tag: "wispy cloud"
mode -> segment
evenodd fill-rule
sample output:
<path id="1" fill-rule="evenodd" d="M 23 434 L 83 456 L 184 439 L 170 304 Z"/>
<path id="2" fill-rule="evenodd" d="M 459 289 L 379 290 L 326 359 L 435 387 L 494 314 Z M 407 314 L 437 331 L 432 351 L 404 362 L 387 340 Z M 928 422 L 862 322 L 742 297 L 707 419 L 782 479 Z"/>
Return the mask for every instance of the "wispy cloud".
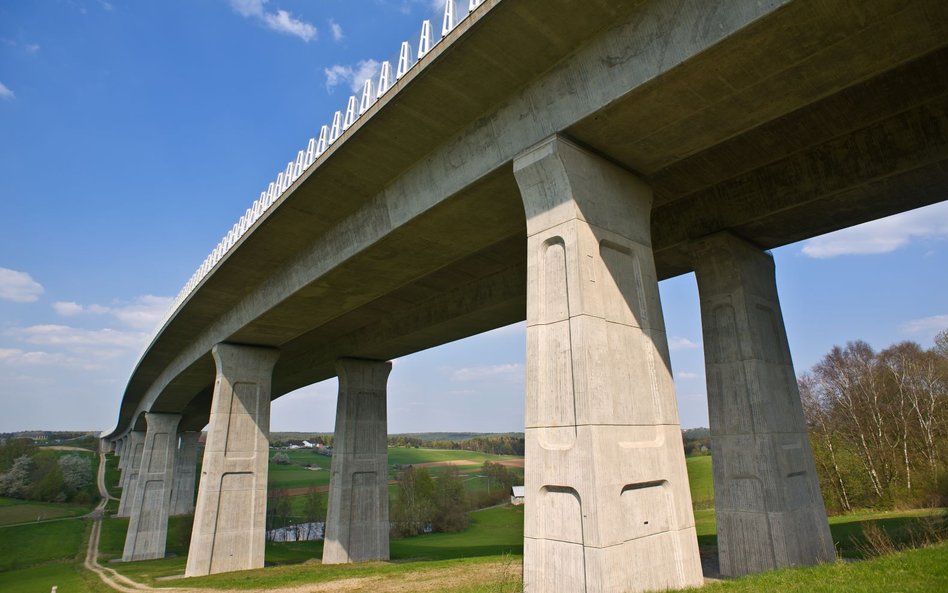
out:
<path id="1" fill-rule="evenodd" d="M 942 314 L 908 321 L 901 326 L 901 330 L 905 333 L 914 335 L 923 334 L 928 334 L 932 335 L 948 328 L 948 314 Z"/>
<path id="2" fill-rule="evenodd" d="M 110 315 L 128 327 L 143 330 L 152 330 L 166 313 L 172 302 L 173 298 L 150 295 L 145 295 L 136 298 L 131 302 L 121 303 L 105 306 L 96 304 L 88 305 L 83 305 L 73 302 L 57 302 L 52 305 L 54 309 L 60 316 L 69 317 L 83 314 L 102 315 Z"/>
<path id="3" fill-rule="evenodd" d="M 823 259 L 846 255 L 863 255 L 889 253 L 907 245 L 914 239 L 925 238 L 948 239 L 948 201 L 855 226 L 806 241 L 802 248 L 802 253 L 813 258 Z"/>
<path id="4" fill-rule="evenodd" d="M 700 344 L 687 338 L 673 336 L 669 338 L 669 349 L 673 351 L 696 349 L 700 348 Z"/>
<path id="5" fill-rule="evenodd" d="M 361 91 L 366 80 L 375 78 L 379 73 L 381 64 L 377 61 L 372 59 L 366 59 L 358 62 L 355 66 L 343 65 L 338 64 L 324 69 L 327 91 L 332 92 L 336 86 L 343 84 L 347 84 L 353 93 L 357 93 Z"/>
<path id="6" fill-rule="evenodd" d="M 338 23 L 331 19 L 330 18 L 329 23 L 330 28 L 333 38 L 333 40 L 337 42 L 342 40 L 344 37 L 344 33 L 342 27 Z"/>
<path id="7" fill-rule="evenodd" d="M 15 99 L 15 93 L 9 88 L 4 84 L 0 81 L 0 99 L 4 99 L 9 100 Z"/>
<path id="8" fill-rule="evenodd" d="M 62 347 L 83 347 L 87 346 L 102 347 L 114 347 L 130 349 L 138 349 L 143 345 L 148 336 L 146 332 L 141 332 L 117 330 L 109 328 L 90 330 L 55 324 L 42 324 L 16 329 L 11 332 L 24 342 L 36 345 Z"/>
<path id="9" fill-rule="evenodd" d="M 676 375 L 678 379 L 687 380 L 694 380 L 699 378 L 700 374 L 692 372 L 680 371 Z"/>
<path id="10" fill-rule="evenodd" d="M 269 0 L 230 0 L 231 8 L 243 17 L 255 19 L 262 23 L 271 30 L 278 32 L 295 36 L 307 42 L 317 38 L 317 28 L 312 24 L 293 17 L 288 11 L 279 8 L 273 12 L 268 12 L 265 7 Z"/>
<path id="11" fill-rule="evenodd" d="M 511 380 L 522 380 L 524 375 L 524 369 L 522 364 L 515 363 L 513 364 L 506 364 L 477 367 L 462 368 L 455 370 L 452 374 L 453 379 L 460 382 L 477 381 L 492 379 Z"/>
<path id="12" fill-rule="evenodd" d="M 89 357 L 71 356 L 60 352 L 30 351 L 14 348 L 0 348 L 0 364 L 10 368 L 29 369 L 34 369 L 38 367 L 51 368 L 60 368 L 89 371 L 100 371 L 107 365 L 105 363 L 115 358 L 118 353 L 111 351 L 100 351 Z M 26 374 L 18 376 L 18 380 L 25 380 L 29 382 L 49 382 L 51 377 L 37 377 Z"/>
<path id="13" fill-rule="evenodd" d="M 43 286 L 37 282 L 27 273 L 4 268 L 0 268 L 0 299 L 16 302 L 35 302 L 44 292 Z"/>

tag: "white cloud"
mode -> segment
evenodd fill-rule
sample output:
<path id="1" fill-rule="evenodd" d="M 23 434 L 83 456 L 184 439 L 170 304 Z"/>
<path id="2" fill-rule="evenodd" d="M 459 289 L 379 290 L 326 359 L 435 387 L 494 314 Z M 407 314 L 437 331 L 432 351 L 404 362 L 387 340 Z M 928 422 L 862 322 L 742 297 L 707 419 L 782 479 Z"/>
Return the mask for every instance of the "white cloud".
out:
<path id="1" fill-rule="evenodd" d="M 948 238 L 948 201 L 940 203 L 845 229 L 806 241 L 802 248 L 802 253 L 813 258 L 823 259 L 846 255 L 861 255 L 889 253 L 905 246 L 913 239 L 922 238 L 930 238 L 943 239 Z"/>
<path id="2" fill-rule="evenodd" d="M 491 379 L 514 380 L 522 380 L 524 376 L 523 364 L 515 363 L 479 367 L 461 368 L 454 371 L 452 375 L 454 380 L 462 382 L 486 380 Z"/>
<path id="3" fill-rule="evenodd" d="M 701 376 L 697 373 L 691 372 L 680 371 L 676 374 L 678 378 L 684 380 L 694 380 L 699 378 Z"/>
<path id="4" fill-rule="evenodd" d="M 264 8 L 269 0 L 230 0 L 232 9 L 243 17 L 257 19 L 270 29 L 282 33 L 293 35 L 308 43 L 317 37 L 317 28 L 309 23 L 295 18 L 286 10 L 278 9 L 274 12 L 269 12 Z"/>
<path id="5" fill-rule="evenodd" d="M 5 99 L 10 100 L 15 99 L 15 93 L 0 81 L 0 99 Z"/>
<path id="6" fill-rule="evenodd" d="M 296 36 L 308 43 L 317 36 L 317 29 L 311 24 L 294 18 L 286 11 L 281 9 L 273 13 L 265 13 L 263 18 L 268 27 L 276 31 Z"/>
<path id="7" fill-rule="evenodd" d="M 331 32 L 333 37 L 334 41 L 341 41 L 344 37 L 344 33 L 342 27 L 335 21 L 330 19 L 329 23 Z"/>
<path id="8" fill-rule="evenodd" d="M 86 358 L 70 356 L 63 353 L 39 351 L 26 351 L 14 348 L 0 348 L 0 364 L 13 368 L 25 369 L 24 368 L 48 367 L 96 371 L 104 368 L 103 363 L 117 357 L 118 353 L 111 351 L 105 351 L 92 353 Z M 53 379 L 47 376 L 43 377 L 37 377 L 29 375 L 21 375 L 17 379 L 32 382 L 48 382 Z"/>
<path id="9" fill-rule="evenodd" d="M 942 314 L 909 321 L 903 324 L 901 328 L 904 333 L 911 334 L 934 334 L 948 328 L 948 314 Z"/>
<path id="10" fill-rule="evenodd" d="M 371 59 L 359 61 L 355 66 L 341 65 L 334 65 L 324 70 L 326 77 L 326 85 L 327 91 L 331 92 L 335 87 L 341 84 L 348 84 L 352 92 L 357 94 L 362 91 L 363 86 L 366 80 L 375 78 L 379 73 L 381 64 L 378 61 Z"/>
<path id="11" fill-rule="evenodd" d="M 34 55 L 39 52 L 40 48 L 40 44 L 29 44 L 24 47 L 24 49 L 28 54 L 33 55 Z"/>
<path id="12" fill-rule="evenodd" d="M 0 299 L 16 302 L 35 302 L 44 291 L 44 288 L 27 273 L 0 267 Z"/>
<path id="13" fill-rule="evenodd" d="M 113 347 L 133 349 L 141 348 L 149 335 L 143 332 L 124 331 L 107 328 L 95 330 L 89 330 L 54 324 L 44 324 L 13 330 L 11 332 L 23 341 L 31 344 L 49 346 L 73 348 L 90 346 L 99 347 Z"/>
<path id="14" fill-rule="evenodd" d="M 669 338 L 669 349 L 673 351 L 696 349 L 700 348 L 700 344 L 683 337 L 677 337 L 673 336 Z"/>
<path id="15" fill-rule="evenodd" d="M 233 9 L 240 15 L 245 17 L 256 16 L 260 16 L 264 14 L 264 5 L 269 0 L 231 0 L 230 3 Z"/>
<path id="16" fill-rule="evenodd" d="M 70 317 L 82 314 L 105 315 L 110 315 L 127 327 L 142 330 L 152 330 L 161 320 L 173 302 L 173 298 L 150 295 L 145 295 L 136 298 L 131 303 L 122 303 L 106 306 L 96 304 L 88 305 L 83 305 L 73 302 L 57 302 L 53 304 L 54 310 L 61 316 Z"/>

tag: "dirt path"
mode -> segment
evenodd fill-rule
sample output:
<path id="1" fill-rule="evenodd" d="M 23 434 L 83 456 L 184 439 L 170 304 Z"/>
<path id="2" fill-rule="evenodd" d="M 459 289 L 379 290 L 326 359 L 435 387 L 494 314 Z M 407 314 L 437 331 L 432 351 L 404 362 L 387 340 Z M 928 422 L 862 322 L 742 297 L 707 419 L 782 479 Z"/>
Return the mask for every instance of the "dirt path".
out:
<path id="1" fill-rule="evenodd" d="M 68 451 L 73 451 L 89 453 L 93 453 L 95 452 L 87 448 L 84 448 L 72 446 L 56 445 L 58 446 L 44 446 L 40 448 L 45 450 Z"/>

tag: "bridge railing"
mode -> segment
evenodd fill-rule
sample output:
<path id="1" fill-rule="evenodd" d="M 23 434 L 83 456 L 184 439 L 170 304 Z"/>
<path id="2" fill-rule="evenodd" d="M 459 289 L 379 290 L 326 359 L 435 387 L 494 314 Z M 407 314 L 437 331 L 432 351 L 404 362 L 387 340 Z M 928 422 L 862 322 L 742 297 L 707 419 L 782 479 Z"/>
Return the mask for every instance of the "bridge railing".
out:
<path id="1" fill-rule="evenodd" d="M 449 33 L 472 14 L 485 0 L 460 0 L 462 7 L 458 8 L 459 0 L 446 0 L 442 21 L 437 24 L 428 19 L 423 22 L 417 45 L 409 41 L 402 42 L 397 59 L 382 61 L 377 80 L 371 78 L 365 81 L 361 93 L 350 96 L 344 109 L 335 112 L 330 122 L 322 126 L 317 136 L 310 139 L 307 145 L 286 166 L 266 188 L 227 233 L 185 284 L 155 329 L 152 341 L 180 307 L 222 259 L 303 173 L 313 167 L 330 146 L 334 145 L 347 129 L 362 117 L 377 101 L 390 92 L 395 83 L 414 69 L 426 67 L 426 55 L 447 37 Z M 463 10 L 463 4 L 467 4 L 467 10 Z"/>

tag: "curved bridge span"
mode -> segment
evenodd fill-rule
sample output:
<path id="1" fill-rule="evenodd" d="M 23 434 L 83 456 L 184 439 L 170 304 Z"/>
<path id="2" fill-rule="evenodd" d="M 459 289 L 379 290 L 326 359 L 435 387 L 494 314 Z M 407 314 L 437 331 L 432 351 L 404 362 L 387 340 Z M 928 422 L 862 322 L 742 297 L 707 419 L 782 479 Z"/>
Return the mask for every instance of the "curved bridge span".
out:
<path id="1" fill-rule="evenodd" d="M 341 377 L 325 562 L 388 558 L 387 497 L 385 493 L 385 361 L 521 320 L 527 319 L 525 579 L 532 591 L 641 590 L 694 585 L 701 577 L 656 281 L 694 271 L 698 278 L 706 354 L 722 573 L 740 574 L 828 559 L 832 551 L 775 288 L 773 262 L 765 250 L 945 199 L 948 182 L 948 5 L 940 1 L 835 3 L 800 0 L 643 1 L 485 0 L 445 17 L 441 41 L 420 41 L 417 62 L 411 55 L 353 99 L 261 196 L 186 287 L 129 378 L 115 429 L 102 438 L 123 457 L 123 513 L 131 517 L 125 559 L 161 556 L 168 513 L 193 511 L 194 434 L 210 422 L 187 574 L 191 575 L 261 566 L 270 400 L 333 375 Z"/>

